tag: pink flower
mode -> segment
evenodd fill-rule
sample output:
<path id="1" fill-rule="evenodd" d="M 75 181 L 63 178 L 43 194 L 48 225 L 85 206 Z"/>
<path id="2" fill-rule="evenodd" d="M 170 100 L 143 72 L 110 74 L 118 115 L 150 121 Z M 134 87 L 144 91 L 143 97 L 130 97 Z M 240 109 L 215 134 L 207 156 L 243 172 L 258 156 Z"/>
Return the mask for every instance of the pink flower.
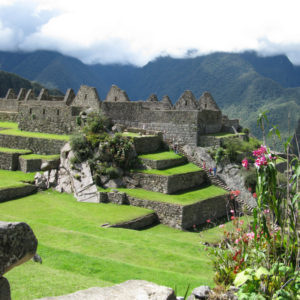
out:
<path id="1" fill-rule="evenodd" d="M 249 239 L 250 240 L 254 239 L 255 235 L 254 232 L 249 232 L 251 233 L 247 233 L 246 235 Z"/>
<path id="2" fill-rule="evenodd" d="M 240 220 L 239 222 L 241 226 L 242 225 L 244 224 L 244 220 Z"/>
<path id="3" fill-rule="evenodd" d="M 233 214 L 234 214 L 234 210 L 230 210 L 230 213 Z"/>
<path id="4" fill-rule="evenodd" d="M 267 151 L 267 150 L 266 146 L 262 145 L 261 146 L 259 149 L 261 153 L 261 154 L 265 154 Z"/>
<path id="5" fill-rule="evenodd" d="M 236 218 L 233 216 L 232 215 L 230 219 L 233 220 Z"/>
<path id="6" fill-rule="evenodd" d="M 225 226 L 225 224 L 221 224 L 220 226 L 219 224 L 219 228 L 224 228 Z"/>
<path id="7" fill-rule="evenodd" d="M 272 156 L 272 154 L 269 154 L 268 156 L 270 160 L 276 160 L 278 158 L 276 156 Z"/>
<path id="8" fill-rule="evenodd" d="M 211 220 L 209 219 L 206 220 L 207 223 L 211 223 Z"/>
<path id="9" fill-rule="evenodd" d="M 268 163 L 265 156 L 264 155 L 259 157 L 255 160 L 255 166 L 259 168 L 261 165 L 267 165 Z"/>
<path id="10" fill-rule="evenodd" d="M 269 209 L 265 209 L 263 212 L 265 213 L 263 214 L 267 214 L 271 211 Z"/>
<path id="11" fill-rule="evenodd" d="M 249 186 L 248 191 L 251 192 L 252 190 L 251 186 L 250 188 Z"/>
<path id="12" fill-rule="evenodd" d="M 255 193 L 254 192 L 252 196 L 255 198 L 257 198 L 257 194 Z"/>
<path id="13" fill-rule="evenodd" d="M 240 238 L 235 240 L 235 244 L 238 244 L 241 239 Z"/>
<path id="14" fill-rule="evenodd" d="M 249 160 L 246 159 L 242 160 L 242 166 L 247 169 L 248 169 L 249 165 L 248 161 Z"/>

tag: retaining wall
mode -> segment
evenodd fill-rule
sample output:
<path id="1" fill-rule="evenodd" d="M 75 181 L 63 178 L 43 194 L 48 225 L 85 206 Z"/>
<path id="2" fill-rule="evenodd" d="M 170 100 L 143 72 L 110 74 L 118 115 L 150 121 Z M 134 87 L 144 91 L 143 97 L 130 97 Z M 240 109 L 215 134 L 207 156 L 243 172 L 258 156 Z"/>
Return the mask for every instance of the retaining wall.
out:
<path id="1" fill-rule="evenodd" d="M 192 188 L 199 186 L 207 181 L 207 177 L 205 171 L 201 170 L 199 171 L 186 173 L 182 174 L 178 174 L 169 176 L 165 176 L 153 174 L 139 173 L 134 173 L 133 178 L 138 181 L 141 188 L 157 192 L 168 194 L 176 193 L 176 192 Z"/>
<path id="2" fill-rule="evenodd" d="M 188 161 L 187 160 L 185 157 L 180 157 L 182 158 L 174 159 L 157 160 L 153 160 L 142 158 L 141 157 L 141 161 L 143 162 L 143 164 L 152 169 L 156 169 L 161 170 L 184 164 Z"/>
<path id="3" fill-rule="evenodd" d="M 194 225 L 197 225 L 205 223 L 207 219 L 213 219 L 222 217 L 227 215 L 227 207 L 228 195 L 219 196 L 217 197 L 211 198 L 188 205 L 184 206 L 183 205 L 167 203 L 135 198 L 127 195 L 128 203 L 133 206 L 143 207 L 145 208 L 154 210 L 157 215 L 160 223 L 179 229 L 186 229 L 190 228 Z"/>
<path id="4" fill-rule="evenodd" d="M 24 152 L 20 153 L 14 152 L 15 153 L 3 152 L 0 151 L 0 169 L 9 170 L 10 170 L 14 171 L 19 169 L 19 157 L 20 155 L 24 155 Z M 30 151 L 27 152 L 30 153 Z"/>
<path id="5" fill-rule="evenodd" d="M 0 134 L 0 145 L 3 147 L 19 149 L 28 149 L 32 151 L 33 153 L 40 154 L 48 155 L 53 154 L 59 154 L 61 149 L 67 141 L 58 140 L 41 138 L 26 137 L 9 135 Z"/>
<path id="6" fill-rule="evenodd" d="M 3 202 L 19 198 L 27 196 L 37 192 L 37 187 L 33 185 L 26 185 L 24 184 L 23 186 L 15 187 L 9 187 L 0 189 L 0 202 Z"/>

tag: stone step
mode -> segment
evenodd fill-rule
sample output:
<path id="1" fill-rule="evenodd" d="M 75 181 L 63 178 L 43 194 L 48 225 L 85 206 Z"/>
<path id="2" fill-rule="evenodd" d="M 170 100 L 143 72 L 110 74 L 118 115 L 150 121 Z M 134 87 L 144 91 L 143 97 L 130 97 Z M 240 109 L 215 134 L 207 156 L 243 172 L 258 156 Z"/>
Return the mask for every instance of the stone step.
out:
<path id="1" fill-rule="evenodd" d="M 189 189 L 195 188 L 200 186 L 207 182 L 207 177 L 205 171 L 201 170 L 198 171 L 185 173 L 172 175 L 168 176 L 153 174 L 135 172 L 132 176 L 134 180 L 138 181 L 140 187 L 144 189 L 156 192 L 162 192 L 160 193 L 170 194 Z"/>
<path id="2" fill-rule="evenodd" d="M 143 164 L 145 166 L 148 168 L 161 170 L 170 168 L 176 166 L 182 165 L 187 163 L 187 161 L 186 157 L 178 155 L 173 152 L 174 153 L 168 151 L 164 152 L 154 153 L 153 154 L 145 155 L 140 155 L 139 158 Z"/>
<path id="3" fill-rule="evenodd" d="M 59 155 L 45 155 L 29 154 L 25 154 L 27 155 L 23 155 L 19 156 L 19 162 L 20 170 L 26 173 L 29 172 L 34 172 L 42 170 L 56 169 L 59 167 L 60 159 Z"/>

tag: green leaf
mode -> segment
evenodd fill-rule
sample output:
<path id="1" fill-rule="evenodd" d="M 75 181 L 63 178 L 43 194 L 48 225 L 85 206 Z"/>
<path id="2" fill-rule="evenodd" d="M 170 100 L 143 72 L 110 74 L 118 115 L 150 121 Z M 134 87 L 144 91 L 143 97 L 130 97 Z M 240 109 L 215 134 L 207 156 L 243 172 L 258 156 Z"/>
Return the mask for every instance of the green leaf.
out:
<path id="1" fill-rule="evenodd" d="M 248 280 L 252 278 L 251 277 L 250 275 L 246 274 L 246 270 L 245 270 L 241 272 L 237 274 L 237 275 L 233 283 L 234 283 L 234 285 L 238 287 L 242 285 L 248 281 Z"/>
<path id="2" fill-rule="evenodd" d="M 262 267 L 261 267 L 255 272 L 255 276 L 259 279 L 262 277 L 260 276 L 265 276 L 270 275 L 270 273 L 266 268 Z"/>

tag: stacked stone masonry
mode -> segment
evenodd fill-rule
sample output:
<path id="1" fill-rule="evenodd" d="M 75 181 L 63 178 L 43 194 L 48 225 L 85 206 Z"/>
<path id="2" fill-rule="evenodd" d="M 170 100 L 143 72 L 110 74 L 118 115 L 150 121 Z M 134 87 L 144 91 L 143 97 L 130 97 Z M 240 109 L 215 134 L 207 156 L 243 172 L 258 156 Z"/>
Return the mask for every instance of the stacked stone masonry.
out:
<path id="1" fill-rule="evenodd" d="M 162 132 L 164 138 L 178 143 L 195 145 L 199 145 L 199 138 L 203 135 L 232 130 L 232 126 L 239 127 L 238 120 L 230 120 L 224 116 L 214 100 L 210 94 L 206 92 L 197 100 L 194 96 L 191 91 L 185 91 L 181 96 L 177 102 L 173 105 L 168 96 L 164 96 L 162 100 L 158 101 L 157 96 L 153 94 L 145 101 L 130 101 L 126 93 L 113 84 L 105 100 L 101 101 L 95 88 L 86 86 L 81 86 L 76 96 L 73 90 L 69 89 L 64 97 L 55 97 L 48 94 L 47 90 L 42 89 L 39 95 L 35 96 L 32 90 L 26 91 L 22 89 L 18 92 L 10 89 L 5 98 L 0 99 L 0 120 L 17 120 L 19 124 L 19 129 L 30 131 L 34 131 L 63 134 L 71 134 L 76 128 L 76 122 L 81 113 L 89 109 L 96 110 L 101 109 L 115 123 L 123 124 L 128 127 L 134 127 L 146 130 L 152 130 Z"/>

